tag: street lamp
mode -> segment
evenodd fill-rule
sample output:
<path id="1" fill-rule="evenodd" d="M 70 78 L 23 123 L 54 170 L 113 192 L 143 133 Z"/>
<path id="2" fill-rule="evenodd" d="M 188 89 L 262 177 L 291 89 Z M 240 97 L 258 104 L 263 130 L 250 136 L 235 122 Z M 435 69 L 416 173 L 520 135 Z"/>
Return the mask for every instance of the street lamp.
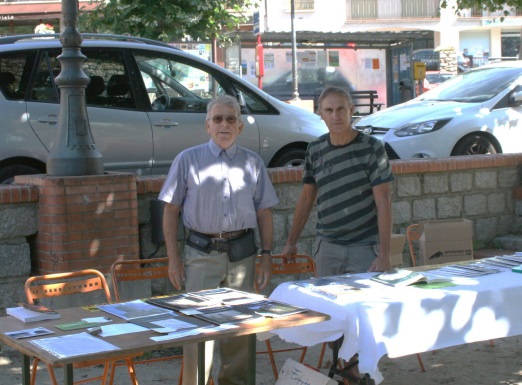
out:
<path id="1" fill-rule="evenodd" d="M 47 161 L 47 174 L 53 176 L 64 176 L 97 175 L 103 174 L 103 167 L 102 156 L 95 146 L 87 115 L 85 95 L 85 89 L 90 80 L 83 70 L 83 64 L 87 58 L 81 53 L 80 47 L 83 39 L 77 29 L 78 7 L 78 0 L 62 0 L 62 25 L 60 39 L 62 46 L 62 53 L 58 58 L 61 64 L 61 71 L 55 80 L 60 90 L 60 110 L 58 122 L 58 131 Z"/>

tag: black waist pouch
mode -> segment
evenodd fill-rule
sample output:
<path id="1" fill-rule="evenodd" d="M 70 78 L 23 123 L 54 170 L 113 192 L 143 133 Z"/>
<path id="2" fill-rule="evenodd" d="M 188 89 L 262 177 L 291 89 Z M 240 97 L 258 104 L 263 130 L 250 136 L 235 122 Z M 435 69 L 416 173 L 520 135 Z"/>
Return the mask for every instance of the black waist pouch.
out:
<path id="1" fill-rule="evenodd" d="M 211 239 L 203 235 L 193 231 L 191 231 L 187 239 L 187 244 L 191 247 L 204 252 L 208 254 L 211 250 Z"/>
<path id="2" fill-rule="evenodd" d="M 228 243 L 228 249 L 227 253 L 230 262 L 236 262 L 251 256 L 257 253 L 258 249 L 255 243 L 255 237 L 253 229 L 248 229 L 245 235 L 241 237 L 229 240 Z"/>

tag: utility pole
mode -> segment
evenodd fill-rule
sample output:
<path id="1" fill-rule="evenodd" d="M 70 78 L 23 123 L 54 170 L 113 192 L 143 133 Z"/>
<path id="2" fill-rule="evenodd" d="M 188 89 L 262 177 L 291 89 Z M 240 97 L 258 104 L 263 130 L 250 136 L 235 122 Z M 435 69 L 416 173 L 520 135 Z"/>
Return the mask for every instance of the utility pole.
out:
<path id="1" fill-rule="evenodd" d="M 292 98 L 295 100 L 299 99 L 298 85 L 297 62 L 296 34 L 294 26 L 295 2 L 295 0 L 291 0 L 291 22 L 292 44 L 292 81 L 293 89 Z"/>
<path id="2" fill-rule="evenodd" d="M 62 53 L 58 58 L 61 64 L 61 72 L 55 80 L 60 90 L 60 110 L 58 122 L 58 131 L 47 161 L 47 174 L 53 176 L 64 176 L 97 175 L 103 174 L 103 167 L 102 156 L 95 146 L 87 114 L 85 95 L 85 89 L 90 80 L 83 70 L 83 64 L 87 58 L 81 53 L 80 47 L 83 39 L 77 29 L 78 7 L 78 0 L 62 0 L 62 16 L 60 40 L 62 45 Z"/>

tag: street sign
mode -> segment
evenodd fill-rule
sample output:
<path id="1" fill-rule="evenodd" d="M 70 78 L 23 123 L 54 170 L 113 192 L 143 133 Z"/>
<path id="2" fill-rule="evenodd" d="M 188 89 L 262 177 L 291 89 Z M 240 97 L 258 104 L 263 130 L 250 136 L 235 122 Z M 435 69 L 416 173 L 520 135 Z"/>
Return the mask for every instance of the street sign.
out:
<path id="1" fill-rule="evenodd" d="M 261 35 L 264 31 L 264 27 L 261 13 L 259 11 L 255 11 L 253 14 L 253 34 L 257 36 Z"/>

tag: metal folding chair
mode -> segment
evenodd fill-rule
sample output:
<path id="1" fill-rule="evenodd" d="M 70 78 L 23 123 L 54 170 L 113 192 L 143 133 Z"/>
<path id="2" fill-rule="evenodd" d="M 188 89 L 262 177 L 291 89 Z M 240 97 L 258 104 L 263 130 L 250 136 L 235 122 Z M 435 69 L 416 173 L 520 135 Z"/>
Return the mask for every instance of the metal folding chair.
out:
<path id="1" fill-rule="evenodd" d="M 28 303 L 33 304 L 42 299 L 76 294 L 86 294 L 90 292 L 99 291 L 104 294 L 104 300 L 108 303 L 112 302 L 110 291 L 104 276 L 101 272 L 93 269 L 88 269 L 79 271 L 52 274 L 30 277 L 25 283 L 25 291 Z M 117 361 L 124 360 L 127 367 L 132 385 L 138 385 L 135 370 L 133 358 L 137 356 L 135 353 L 131 355 L 124 355 L 115 359 L 103 359 L 87 361 L 74 364 L 74 368 L 83 368 L 103 364 L 104 368 L 103 374 L 97 377 L 89 378 L 73 382 L 76 384 L 97 380 L 101 380 L 102 385 L 106 385 L 107 375 L 110 370 L 110 376 L 109 385 L 112 385 L 114 380 L 114 373 Z M 35 357 L 33 360 L 33 364 L 31 372 L 30 384 L 35 385 L 39 359 Z M 49 375 L 53 385 L 58 385 L 54 371 L 55 365 L 47 364 Z"/>

